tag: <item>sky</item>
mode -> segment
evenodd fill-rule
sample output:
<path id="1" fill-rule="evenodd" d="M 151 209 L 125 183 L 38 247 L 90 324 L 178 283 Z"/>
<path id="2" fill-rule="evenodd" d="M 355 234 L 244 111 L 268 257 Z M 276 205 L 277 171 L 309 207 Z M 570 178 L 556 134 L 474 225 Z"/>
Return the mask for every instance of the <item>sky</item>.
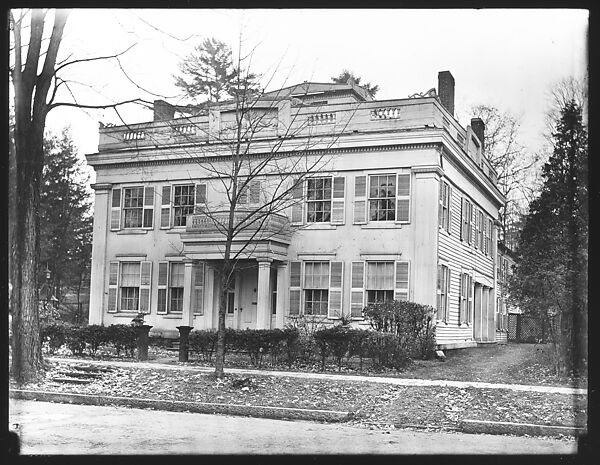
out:
<path id="1" fill-rule="evenodd" d="M 479 104 L 491 105 L 520 118 L 522 143 L 532 152 L 539 151 L 543 143 L 544 118 L 550 104 L 550 91 L 560 80 L 572 77 L 584 79 L 587 72 L 588 11 L 582 10 L 554 9 L 413 10 L 353 9 L 269 9 L 188 9 L 136 10 L 114 9 L 75 9 L 69 16 L 59 58 L 77 59 L 113 55 L 126 51 L 118 59 L 86 62 L 67 67 L 71 90 L 80 103 L 96 104 L 140 97 L 150 101 L 161 98 L 173 103 L 188 103 L 174 85 L 179 63 L 205 37 L 214 37 L 229 44 L 237 55 L 250 56 L 252 70 L 263 75 L 263 83 L 270 90 L 304 81 L 326 82 L 346 68 L 367 82 L 379 85 L 378 100 L 401 98 L 436 87 L 438 71 L 449 70 L 455 78 L 455 103 L 457 117 L 464 127 L 469 121 L 469 107 Z M 121 108 L 118 115 L 112 110 L 82 110 L 59 108 L 49 113 L 47 126 L 54 131 L 69 125 L 82 154 L 97 152 L 99 122 L 121 124 L 121 118 L 128 123 L 151 121 L 152 113 L 137 106 Z"/>

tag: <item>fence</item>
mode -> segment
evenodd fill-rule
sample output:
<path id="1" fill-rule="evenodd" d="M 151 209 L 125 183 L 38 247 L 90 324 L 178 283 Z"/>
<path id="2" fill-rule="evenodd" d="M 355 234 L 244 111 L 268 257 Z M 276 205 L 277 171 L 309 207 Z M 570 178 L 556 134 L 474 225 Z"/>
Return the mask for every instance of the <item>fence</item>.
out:
<path id="1" fill-rule="evenodd" d="M 508 340 L 514 342 L 523 342 L 527 343 L 544 342 L 549 342 L 550 337 L 550 333 L 549 329 L 542 319 L 531 315 L 515 314 L 509 314 L 508 336 Z"/>

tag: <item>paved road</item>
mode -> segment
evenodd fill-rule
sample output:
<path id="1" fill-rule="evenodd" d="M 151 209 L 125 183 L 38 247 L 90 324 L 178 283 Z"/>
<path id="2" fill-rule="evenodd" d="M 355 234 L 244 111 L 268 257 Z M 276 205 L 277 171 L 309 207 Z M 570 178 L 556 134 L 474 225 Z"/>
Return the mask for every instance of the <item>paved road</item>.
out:
<path id="1" fill-rule="evenodd" d="M 286 454 L 575 454 L 578 445 L 573 441 L 536 438 L 411 431 L 374 431 L 338 424 L 326 424 L 173 412 L 156 411 L 111 407 L 72 405 L 10 399 L 10 425 L 17 423 L 21 438 L 21 453 L 27 455 L 50 454 Z"/>

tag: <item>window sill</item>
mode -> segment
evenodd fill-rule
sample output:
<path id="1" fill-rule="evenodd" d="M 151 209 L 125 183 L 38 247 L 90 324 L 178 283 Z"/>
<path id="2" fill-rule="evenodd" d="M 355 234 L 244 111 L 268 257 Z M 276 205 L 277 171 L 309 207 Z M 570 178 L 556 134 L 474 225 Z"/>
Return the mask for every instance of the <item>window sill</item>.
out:
<path id="1" fill-rule="evenodd" d="M 139 312 L 137 311 L 125 312 L 127 311 L 119 311 L 121 312 L 113 313 L 109 313 L 107 314 L 111 315 L 116 318 L 132 318 L 136 316 Z"/>
<path id="2" fill-rule="evenodd" d="M 160 314 L 163 318 L 168 319 L 182 319 L 183 315 L 183 313 L 168 313 L 166 314 Z"/>
<path id="3" fill-rule="evenodd" d="M 118 236 L 119 235 L 132 235 L 147 234 L 149 230 L 141 229 L 124 229 L 117 231 Z"/>
<path id="4" fill-rule="evenodd" d="M 369 222 L 371 223 L 361 225 L 361 229 L 401 229 L 404 225 L 400 223 L 395 223 L 383 222 L 379 223 L 375 222 Z"/>
<path id="5" fill-rule="evenodd" d="M 336 230 L 338 225 L 334 225 L 327 223 L 307 223 L 303 228 L 303 229 L 308 230 Z"/>
<path id="6" fill-rule="evenodd" d="M 185 232 L 186 228 L 185 226 L 181 227 L 174 227 L 167 229 L 163 229 L 166 233 L 167 234 L 180 234 L 181 232 Z"/>

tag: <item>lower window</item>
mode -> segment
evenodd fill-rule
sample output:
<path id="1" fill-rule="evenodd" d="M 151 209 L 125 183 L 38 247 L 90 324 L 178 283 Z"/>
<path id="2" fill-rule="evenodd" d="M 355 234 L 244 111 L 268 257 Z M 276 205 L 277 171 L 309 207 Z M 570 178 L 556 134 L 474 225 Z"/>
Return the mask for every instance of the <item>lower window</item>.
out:
<path id="1" fill-rule="evenodd" d="M 120 290 L 120 302 L 119 309 L 122 311 L 139 311 L 140 262 L 133 262 L 131 263 L 121 263 Z"/>
<path id="2" fill-rule="evenodd" d="M 393 290 L 389 290 L 367 290 L 367 305 L 373 303 L 393 301 L 394 299 L 394 294 Z"/>
<path id="3" fill-rule="evenodd" d="M 324 289 L 305 289 L 305 315 L 322 316 L 327 316 L 328 312 L 328 290 Z"/>

